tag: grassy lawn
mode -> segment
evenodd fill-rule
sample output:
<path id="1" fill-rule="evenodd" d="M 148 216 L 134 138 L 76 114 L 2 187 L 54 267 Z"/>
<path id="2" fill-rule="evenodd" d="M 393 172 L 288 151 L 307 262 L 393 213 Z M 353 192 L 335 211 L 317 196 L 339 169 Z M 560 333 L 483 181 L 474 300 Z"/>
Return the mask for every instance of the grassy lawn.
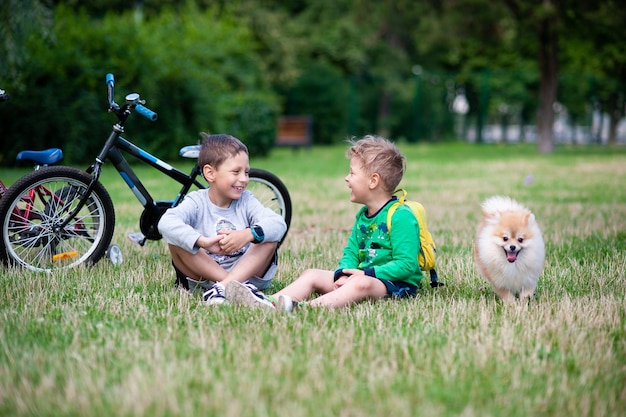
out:
<path id="1" fill-rule="evenodd" d="M 439 248 L 438 271 L 445 288 L 423 288 L 416 299 L 359 304 L 344 310 L 307 309 L 291 315 L 225 306 L 209 308 L 198 297 L 172 289 L 174 277 L 164 241 L 149 242 L 143 247 L 131 243 L 125 235 L 139 229 L 140 205 L 110 164 L 106 164 L 102 180 L 115 202 L 117 221 L 114 242 L 121 247 L 126 260 L 117 267 L 105 259 L 90 269 L 82 268 L 47 275 L 0 268 L 0 415 L 23 416 L 400 416 L 623 416 L 626 410 L 626 148 L 558 147 L 554 155 L 537 155 L 533 146 L 400 145 L 410 162 L 402 186 L 427 209 L 429 227 Z M 349 192 L 343 179 L 348 169 L 344 145 L 306 150 L 276 149 L 270 159 L 252 159 L 252 165 L 276 173 L 289 188 L 295 209 L 291 228 L 280 253 L 280 267 L 271 291 L 283 287 L 308 267 L 334 269 L 359 206 L 349 203 Z M 504 306 L 476 272 L 472 255 L 472 241 L 479 218 L 481 201 L 494 194 L 510 195 L 534 211 L 545 237 L 547 253 L 546 267 L 540 279 L 535 300 L 526 305 Z M 137 167 L 139 176 L 157 198 L 171 198 L 177 188 L 154 171 Z M 7 185 L 27 171 L 0 169 L 0 177 Z"/>

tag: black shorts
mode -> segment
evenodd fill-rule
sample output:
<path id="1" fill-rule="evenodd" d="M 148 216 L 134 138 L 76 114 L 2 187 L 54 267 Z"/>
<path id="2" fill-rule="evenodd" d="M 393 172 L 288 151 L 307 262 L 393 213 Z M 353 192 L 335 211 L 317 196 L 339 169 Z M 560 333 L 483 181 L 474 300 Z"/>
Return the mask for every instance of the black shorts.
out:
<path id="1" fill-rule="evenodd" d="M 391 281 L 383 279 L 377 278 L 386 286 L 388 295 L 392 297 L 404 298 L 408 297 L 412 297 L 416 295 L 418 287 L 407 283 L 402 281 Z"/>

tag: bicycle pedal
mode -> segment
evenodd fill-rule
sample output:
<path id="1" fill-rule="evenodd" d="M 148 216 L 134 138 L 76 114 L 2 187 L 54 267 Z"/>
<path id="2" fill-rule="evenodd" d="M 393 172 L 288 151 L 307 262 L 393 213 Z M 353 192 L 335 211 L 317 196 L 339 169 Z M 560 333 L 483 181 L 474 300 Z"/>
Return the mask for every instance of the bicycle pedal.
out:
<path id="1" fill-rule="evenodd" d="M 53 255 L 52 257 L 52 261 L 55 262 L 74 258 L 79 256 L 79 253 L 76 251 L 68 251 L 70 252 L 65 252 Z"/>
<path id="2" fill-rule="evenodd" d="M 127 234 L 128 239 L 133 243 L 142 246 L 145 244 L 146 238 L 144 234 L 140 232 L 131 232 Z"/>

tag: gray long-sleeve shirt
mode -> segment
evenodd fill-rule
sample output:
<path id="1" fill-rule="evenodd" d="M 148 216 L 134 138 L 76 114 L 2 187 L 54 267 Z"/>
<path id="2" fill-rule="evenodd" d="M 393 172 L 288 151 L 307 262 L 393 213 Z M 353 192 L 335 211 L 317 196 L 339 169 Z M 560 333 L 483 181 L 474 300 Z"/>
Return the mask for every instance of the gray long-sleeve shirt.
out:
<path id="1" fill-rule="evenodd" d="M 217 235 L 218 231 L 226 229 L 233 230 L 241 230 L 256 224 L 263 229 L 265 237 L 264 242 L 278 242 L 286 232 L 286 224 L 282 216 L 261 204 L 250 191 L 245 190 L 240 199 L 233 200 L 228 208 L 222 208 L 213 204 L 209 198 L 208 189 L 190 192 L 179 205 L 166 211 L 159 222 L 158 229 L 167 243 L 180 247 L 192 253 L 196 253 L 199 249 L 195 244 L 200 236 L 212 237 Z M 233 254 L 210 254 L 216 262 L 226 269 L 229 270 L 244 253 L 248 249 L 249 244 Z"/>

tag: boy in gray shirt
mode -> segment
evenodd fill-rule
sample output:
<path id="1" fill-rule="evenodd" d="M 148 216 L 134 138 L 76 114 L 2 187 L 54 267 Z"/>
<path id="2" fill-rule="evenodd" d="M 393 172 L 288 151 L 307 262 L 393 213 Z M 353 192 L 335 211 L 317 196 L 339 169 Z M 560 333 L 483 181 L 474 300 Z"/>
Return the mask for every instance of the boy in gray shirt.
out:
<path id="1" fill-rule="evenodd" d="M 257 290 L 267 288 L 276 272 L 277 257 L 276 252 L 278 243 L 286 232 L 287 226 L 282 216 L 261 204 L 246 188 L 249 181 L 249 156 L 247 147 L 234 136 L 222 134 L 210 135 L 202 133 L 203 142 L 197 159 L 210 188 L 189 193 L 178 206 L 168 209 L 161 218 L 158 228 L 168 246 L 177 275 L 177 283 L 188 289 L 188 282 L 196 283 L 206 290 L 202 296 L 207 304 L 219 304 L 225 301 L 225 284 L 230 281 L 245 283 L 252 293 L 262 298 L 262 294 Z"/>

